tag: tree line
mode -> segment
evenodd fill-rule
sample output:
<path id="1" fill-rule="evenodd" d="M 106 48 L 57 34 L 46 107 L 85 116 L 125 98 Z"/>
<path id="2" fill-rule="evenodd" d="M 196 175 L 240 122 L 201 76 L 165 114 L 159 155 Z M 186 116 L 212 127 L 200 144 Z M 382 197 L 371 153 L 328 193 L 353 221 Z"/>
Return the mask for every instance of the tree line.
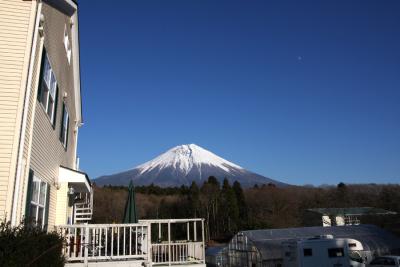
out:
<path id="1" fill-rule="evenodd" d="M 194 182 L 189 186 L 163 188 L 156 185 L 142 186 L 135 187 L 137 208 L 140 218 L 144 219 L 165 218 L 189 218 L 198 217 L 205 218 L 206 237 L 210 240 L 225 241 L 240 230 L 310 226 L 306 213 L 309 208 L 316 208 L 377 207 L 400 213 L 400 185 L 379 185 L 375 184 L 353 185 L 348 185 L 341 183 L 336 186 L 315 187 L 309 186 L 297 186 L 277 187 L 273 184 L 265 184 L 243 189 L 240 183 L 236 181 L 232 184 L 225 178 L 221 183 L 215 176 L 211 176 L 200 186 Z M 122 221 L 123 211 L 127 195 L 127 187 L 115 186 L 105 186 L 101 188 L 95 186 L 93 223 L 117 223 Z M 389 218 L 385 216 L 374 218 L 368 218 L 368 223 L 373 223 L 400 234 L 400 217 L 396 215 Z"/>

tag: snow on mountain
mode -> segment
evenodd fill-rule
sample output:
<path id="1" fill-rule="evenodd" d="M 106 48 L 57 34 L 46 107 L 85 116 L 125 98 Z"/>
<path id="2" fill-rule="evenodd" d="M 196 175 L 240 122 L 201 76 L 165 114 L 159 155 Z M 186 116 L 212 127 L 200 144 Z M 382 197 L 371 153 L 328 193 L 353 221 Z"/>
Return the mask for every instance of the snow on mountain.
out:
<path id="1" fill-rule="evenodd" d="M 232 183 L 236 180 L 240 182 L 243 186 L 251 186 L 255 184 L 260 184 L 273 183 L 279 186 L 283 186 L 284 184 L 266 177 L 250 172 L 239 166 L 220 157 L 209 151 L 194 144 L 182 145 L 173 148 L 153 159 L 130 170 L 112 175 L 103 176 L 95 179 L 96 184 L 101 185 L 127 185 L 131 179 L 135 185 L 148 185 L 152 183 L 161 186 L 171 186 L 190 185 L 192 181 L 202 184 L 210 176 L 216 176 L 221 182 L 225 177 Z"/>
<path id="2" fill-rule="evenodd" d="M 136 168 L 140 170 L 140 174 L 142 174 L 153 169 L 158 168 L 165 169 L 163 168 L 173 167 L 179 170 L 185 174 L 187 174 L 195 167 L 201 168 L 202 164 L 211 165 L 217 167 L 229 172 L 229 167 L 240 169 L 244 169 L 243 168 L 220 157 L 194 144 L 190 144 L 188 145 L 181 145 L 173 148 L 161 155 L 152 160 L 145 163 L 136 167 Z"/>

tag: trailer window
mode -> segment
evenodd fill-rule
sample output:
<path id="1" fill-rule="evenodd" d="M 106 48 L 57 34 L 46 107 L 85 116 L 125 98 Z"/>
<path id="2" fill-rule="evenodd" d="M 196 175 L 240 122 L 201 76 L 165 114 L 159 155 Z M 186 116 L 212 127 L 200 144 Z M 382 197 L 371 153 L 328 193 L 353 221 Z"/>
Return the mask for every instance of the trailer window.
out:
<path id="1" fill-rule="evenodd" d="M 308 248 L 305 248 L 303 251 L 305 257 L 312 256 L 312 249 Z"/>
<path id="2" fill-rule="evenodd" d="M 332 248 L 328 249 L 328 254 L 330 258 L 340 257 L 344 257 L 344 249 L 342 248 Z"/>

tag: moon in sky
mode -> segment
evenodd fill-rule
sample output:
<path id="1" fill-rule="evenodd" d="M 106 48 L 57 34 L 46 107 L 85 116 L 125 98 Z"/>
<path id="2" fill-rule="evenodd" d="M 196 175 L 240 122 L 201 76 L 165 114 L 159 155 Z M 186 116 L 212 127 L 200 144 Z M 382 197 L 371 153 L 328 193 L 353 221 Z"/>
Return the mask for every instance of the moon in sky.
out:
<path id="1" fill-rule="evenodd" d="M 302 61 L 303 57 L 301 56 L 299 56 L 297 57 L 298 61 Z"/>

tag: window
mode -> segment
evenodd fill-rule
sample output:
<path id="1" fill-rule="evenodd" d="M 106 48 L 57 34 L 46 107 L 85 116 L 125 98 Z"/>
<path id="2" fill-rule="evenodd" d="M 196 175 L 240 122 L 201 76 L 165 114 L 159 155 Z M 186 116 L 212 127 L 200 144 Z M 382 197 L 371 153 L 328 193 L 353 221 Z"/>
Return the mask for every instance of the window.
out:
<path id="1" fill-rule="evenodd" d="M 30 191 L 31 195 L 30 197 L 27 216 L 29 222 L 34 224 L 42 228 L 47 224 L 46 214 L 48 207 L 47 203 L 48 201 L 49 191 L 48 184 L 37 177 L 32 175 L 33 176 L 30 181 L 31 182 L 30 187 Z"/>
<path id="2" fill-rule="evenodd" d="M 69 126 L 69 113 L 66 105 L 64 101 L 63 106 L 63 114 L 61 126 L 60 136 L 60 140 L 64 146 L 66 149 L 67 147 L 68 140 Z"/>
<path id="3" fill-rule="evenodd" d="M 308 248 L 304 248 L 306 249 L 303 249 L 303 252 L 305 257 L 312 256 L 312 249 Z"/>
<path id="4" fill-rule="evenodd" d="M 351 248 L 356 247 L 358 245 L 355 243 L 350 243 L 348 244 L 349 248 Z"/>
<path id="5" fill-rule="evenodd" d="M 71 49 L 70 42 L 67 29 L 67 26 L 65 26 L 64 33 L 64 37 L 63 41 L 67 56 L 68 62 L 69 63 L 70 63 L 72 51 Z"/>
<path id="6" fill-rule="evenodd" d="M 45 110 L 45 111 L 49 117 L 51 123 L 54 128 L 57 103 L 58 87 L 57 82 L 46 51 L 44 49 L 43 54 L 42 65 L 40 81 L 38 92 L 38 99 L 41 103 Z"/>
<path id="7" fill-rule="evenodd" d="M 332 248 L 328 249 L 328 254 L 330 258 L 340 257 L 344 257 L 344 249 L 342 248 Z"/>

